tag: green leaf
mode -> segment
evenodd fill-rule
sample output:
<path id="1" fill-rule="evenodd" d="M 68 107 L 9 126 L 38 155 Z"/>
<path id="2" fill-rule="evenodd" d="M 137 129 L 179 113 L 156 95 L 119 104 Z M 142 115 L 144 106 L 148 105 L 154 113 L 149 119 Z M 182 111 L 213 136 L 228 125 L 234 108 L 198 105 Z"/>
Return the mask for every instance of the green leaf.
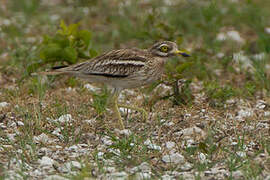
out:
<path id="1" fill-rule="evenodd" d="M 42 44 L 48 44 L 51 40 L 51 39 L 48 35 L 44 35 L 43 37 Z"/>
<path id="2" fill-rule="evenodd" d="M 96 56 L 98 55 L 96 54 L 98 54 L 96 50 L 92 49 L 91 50 L 90 48 L 89 53 L 91 57 L 92 58 Z"/>
<path id="3" fill-rule="evenodd" d="M 81 49 L 78 49 L 77 53 L 78 51 L 78 58 L 89 59 L 91 59 L 91 57 L 88 52 Z"/>
<path id="4" fill-rule="evenodd" d="M 90 31 L 85 30 L 81 30 L 80 32 L 79 30 L 77 37 L 83 41 L 85 46 L 88 47 L 89 47 L 91 38 L 92 38 L 92 35 Z"/>
<path id="5" fill-rule="evenodd" d="M 68 38 L 62 35 L 58 34 L 57 34 L 52 38 L 52 42 L 56 44 L 57 44 L 63 48 L 70 46 L 70 43 Z"/>
<path id="6" fill-rule="evenodd" d="M 60 25 L 60 29 L 56 32 L 62 35 L 66 35 L 68 32 L 68 28 L 64 21 L 65 20 L 61 20 Z"/>
<path id="7" fill-rule="evenodd" d="M 72 24 L 68 26 L 68 31 L 67 35 L 70 36 L 71 35 L 76 36 L 78 31 L 79 23 L 75 24 Z"/>
<path id="8" fill-rule="evenodd" d="M 77 53 L 76 49 L 75 49 L 71 47 L 65 47 L 67 48 L 63 49 L 62 54 L 62 58 L 63 58 L 62 60 L 66 61 L 71 64 L 73 64 L 77 62 L 78 53 Z"/>
<path id="9" fill-rule="evenodd" d="M 57 59 L 61 58 L 62 54 L 61 53 L 62 49 L 58 44 L 52 43 L 50 44 L 48 44 L 48 46 L 43 47 L 40 52 L 40 57 L 45 63 L 50 62 L 56 61 L 54 60 Z"/>

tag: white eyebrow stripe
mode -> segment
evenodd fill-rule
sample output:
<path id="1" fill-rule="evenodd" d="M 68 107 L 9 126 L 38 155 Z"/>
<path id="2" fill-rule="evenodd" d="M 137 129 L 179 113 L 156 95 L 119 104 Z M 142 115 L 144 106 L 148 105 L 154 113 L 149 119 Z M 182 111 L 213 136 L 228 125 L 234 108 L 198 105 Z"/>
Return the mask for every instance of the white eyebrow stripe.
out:
<path id="1" fill-rule="evenodd" d="M 158 48 L 161 48 L 163 46 L 170 47 L 166 44 L 165 43 L 161 44 Z"/>
<path id="2" fill-rule="evenodd" d="M 103 64 L 104 65 L 135 65 L 144 66 L 145 64 L 145 62 L 140 61 L 136 60 L 132 61 L 133 60 L 113 60 L 115 61 L 110 61 Z"/>

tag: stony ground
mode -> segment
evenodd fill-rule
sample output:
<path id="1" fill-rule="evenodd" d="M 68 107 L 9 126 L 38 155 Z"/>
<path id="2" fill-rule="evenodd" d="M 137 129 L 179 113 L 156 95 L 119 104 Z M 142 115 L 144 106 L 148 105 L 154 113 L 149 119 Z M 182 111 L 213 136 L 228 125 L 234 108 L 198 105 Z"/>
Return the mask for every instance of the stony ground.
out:
<path id="1" fill-rule="evenodd" d="M 89 105 L 92 100 L 91 94 L 95 91 L 101 91 L 89 84 L 85 84 L 82 90 L 78 88 L 63 87 L 46 92 L 44 101 L 39 106 L 38 99 L 31 97 L 16 97 L 13 101 L 1 102 L 1 120 L 0 124 L 1 132 L 1 170 L 5 176 L 14 179 L 23 179 L 24 177 L 54 179 L 78 178 L 83 177 L 107 179 L 123 179 L 127 178 L 144 179 L 153 178 L 172 179 L 176 178 L 189 179 L 195 179 L 199 177 L 203 179 L 248 179 L 255 176 L 260 179 L 270 179 L 269 145 L 267 141 L 269 134 L 270 102 L 259 98 L 255 102 L 236 98 L 227 100 L 224 104 L 224 108 L 216 109 L 211 108 L 206 101 L 205 95 L 199 91 L 201 83 L 193 83 L 192 88 L 195 99 L 193 105 L 189 107 L 173 106 L 171 102 L 167 100 L 158 102 L 153 107 L 146 122 L 142 121 L 140 114 L 122 109 L 122 114 L 125 119 L 126 129 L 122 130 L 112 127 L 116 126 L 110 113 L 107 113 L 107 118 L 100 118 Z M 134 102 L 139 105 L 146 96 L 136 90 L 125 90 L 120 97 L 123 102 Z M 52 116 L 51 113 L 56 110 L 50 106 L 56 102 L 58 98 L 68 107 L 67 113 L 59 112 L 59 115 Z M 171 91 L 170 87 L 161 84 L 154 92 L 157 93 Z M 27 117 L 25 116 L 38 116 L 35 118 Z"/>

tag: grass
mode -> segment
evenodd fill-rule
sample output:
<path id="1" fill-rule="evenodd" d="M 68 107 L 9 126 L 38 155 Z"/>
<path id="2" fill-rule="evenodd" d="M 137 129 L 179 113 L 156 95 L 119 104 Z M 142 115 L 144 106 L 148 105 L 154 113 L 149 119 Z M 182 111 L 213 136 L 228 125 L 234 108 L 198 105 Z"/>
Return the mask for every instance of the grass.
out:
<path id="1" fill-rule="evenodd" d="M 114 167 L 116 172 L 127 172 L 127 178 L 136 179 L 139 172 L 131 172 L 131 168 L 138 167 L 146 161 L 149 165 L 151 178 L 161 178 L 165 173 L 184 180 L 188 174 L 195 179 L 206 179 L 205 172 L 210 171 L 214 168 L 224 169 L 227 174 L 221 177 L 227 179 L 236 179 L 235 172 L 241 170 L 243 179 L 264 179 L 269 173 L 269 163 L 270 147 L 268 114 L 270 105 L 269 98 L 270 82 L 269 65 L 270 39 L 266 29 L 270 27 L 269 20 L 270 14 L 269 10 L 270 2 L 262 0 L 254 1 L 247 0 L 234 2 L 229 0 L 197 2 L 189 1 L 165 1 L 161 0 L 141 1 L 59 1 L 52 5 L 36 0 L 22 0 L 0 2 L 0 102 L 8 102 L 8 106 L 0 109 L 0 178 L 4 179 L 14 175 L 12 171 L 26 179 L 34 177 L 33 172 L 37 170 L 44 174 L 49 174 L 38 164 L 41 158 L 38 152 L 43 146 L 53 152 L 45 155 L 57 161 L 60 167 L 69 161 L 77 161 L 82 165 L 81 169 L 73 169 L 75 174 L 62 172 L 53 166 L 49 175 L 56 174 L 72 179 L 95 178 L 105 178 L 111 174 L 107 167 Z M 148 87 L 124 92 L 121 101 L 138 105 L 149 112 L 150 118 L 145 123 L 141 119 L 141 115 L 137 112 L 124 113 L 126 127 L 132 132 L 127 136 L 114 129 L 115 120 L 107 105 L 110 92 L 104 86 L 99 91 L 90 91 L 84 87 L 85 82 L 71 77 L 56 76 L 52 77 L 39 77 L 30 76 L 29 67 L 35 67 L 30 71 L 42 71 L 54 65 L 61 65 L 84 60 L 76 57 L 94 56 L 108 50 L 126 47 L 146 48 L 158 40 L 173 40 L 181 47 L 191 52 L 192 57 L 187 61 L 177 58 L 172 59 L 166 66 L 166 72 L 160 81 Z M 186 161 L 192 165 L 190 170 L 182 170 L 185 164 L 164 163 L 161 158 L 171 151 L 164 145 L 169 141 L 175 142 L 174 150 L 184 156 Z M 68 48 L 70 53 L 60 55 L 67 59 L 51 59 L 47 48 L 51 42 L 59 48 Z M 225 33 L 236 30 L 244 42 L 238 42 L 229 38 L 220 42 L 216 37 L 221 33 Z M 36 143 L 33 139 L 43 133 L 54 141 L 47 143 Z M 195 126 L 200 128 L 204 134 L 194 132 L 190 135 L 184 135 L 179 132 Z M 79 23 L 79 28 L 74 31 L 78 40 L 71 39 L 68 29 Z M 152 143 L 161 147 L 161 151 L 150 149 L 144 143 L 148 138 Z M 70 114 L 73 120 L 65 122 L 53 121 L 66 114 Z M 75 153 L 65 149 L 83 143 L 87 148 L 79 148 Z M 61 33 L 66 39 L 60 41 L 56 35 L 56 31 L 67 28 Z M 104 135 L 111 140 L 111 145 L 104 145 Z M 265 104 L 264 108 L 258 108 L 258 100 L 262 100 Z M 56 135 L 55 130 L 59 129 L 60 136 Z M 51 62 L 39 63 L 43 60 Z M 45 36 L 50 40 L 44 41 Z M 76 32 L 88 35 L 83 36 Z M 204 162 L 200 157 L 205 157 Z M 13 133 L 14 139 L 10 138 Z M 63 42 L 67 43 L 62 47 Z"/>

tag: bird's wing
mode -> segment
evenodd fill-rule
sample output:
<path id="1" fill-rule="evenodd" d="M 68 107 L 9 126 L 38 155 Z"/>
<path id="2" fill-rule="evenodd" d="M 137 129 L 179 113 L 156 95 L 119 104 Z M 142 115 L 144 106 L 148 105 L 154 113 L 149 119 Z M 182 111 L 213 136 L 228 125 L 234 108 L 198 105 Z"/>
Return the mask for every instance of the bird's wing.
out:
<path id="1" fill-rule="evenodd" d="M 142 50 L 132 49 L 122 49 L 120 50 L 114 50 L 107 53 L 103 54 L 88 61 L 84 62 L 65 68 L 66 70 L 79 73 L 79 74 L 92 75 L 97 75 L 109 77 L 126 77 L 138 71 L 144 67 L 147 61 L 147 54 L 146 52 Z"/>

